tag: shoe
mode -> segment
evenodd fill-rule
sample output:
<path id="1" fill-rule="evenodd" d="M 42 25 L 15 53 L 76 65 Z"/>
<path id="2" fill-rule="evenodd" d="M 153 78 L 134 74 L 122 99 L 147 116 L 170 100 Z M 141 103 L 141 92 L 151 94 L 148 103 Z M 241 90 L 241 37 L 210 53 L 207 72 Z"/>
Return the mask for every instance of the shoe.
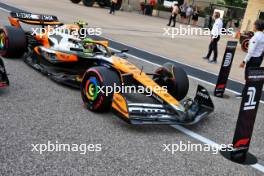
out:
<path id="1" fill-rule="evenodd" d="M 242 98 L 242 94 L 237 94 L 236 93 L 235 98 L 240 99 Z"/>
<path id="2" fill-rule="evenodd" d="M 206 57 L 201 57 L 204 59 L 209 59 L 209 58 L 205 56 Z"/>
<path id="3" fill-rule="evenodd" d="M 170 24 L 167 24 L 167 26 L 170 26 Z"/>
<path id="4" fill-rule="evenodd" d="M 170 27 L 175 27 L 175 25 L 174 25 Z"/>
<path id="5" fill-rule="evenodd" d="M 217 64 L 217 61 L 215 60 L 209 60 L 208 63 L 215 64 Z"/>

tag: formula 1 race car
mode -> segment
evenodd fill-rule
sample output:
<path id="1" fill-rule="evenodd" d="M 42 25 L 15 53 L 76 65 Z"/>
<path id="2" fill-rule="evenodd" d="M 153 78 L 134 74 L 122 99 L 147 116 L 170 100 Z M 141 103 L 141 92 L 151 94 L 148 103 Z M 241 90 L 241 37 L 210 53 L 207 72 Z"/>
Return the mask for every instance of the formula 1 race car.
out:
<path id="1" fill-rule="evenodd" d="M 92 111 L 99 112 L 106 111 L 112 108 L 124 120 L 132 124 L 183 124 L 190 125 L 198 122 L 209 114 L 214 111 L 214 105 L 207 90 L 199 85 L 194 99 L 184 99 L 188 93 L 189 85 L 189 81 L 187 75 L 184 70 L 170 63 L 165 64 L 153 73 L 146 73 L 128 61 L 124 56 L 126 50 L 119 52 L 114 52 L 109 49 L 107 41 L 95 41 L 89 38 L 81 39 L 70 34 L 58 33 L 51 35 L 47 33 L 43 34 L 33 34 L 25 31 L 17 25 L 10 24 L 13 26 L 6 26 L 2 29 L 0 34 L 5 42 L 1 50 L 2 55 L 6 57 L 17 57 L 22 56 L 27 64 L 58 82 L 81 89 L 81 95 L 86 108 Z M 26 13 L 11 13 L 10 21 L 21 21 L 29 23 L 40 23 L 45 25 L 57 23 L 57 18 L 53 16 L 28 14 Z M 142 93 L 132 94 L 125 91 L 113 91 L 113 88 L 127 87 L 132 85 L 137 90 L 141 89 Z M 139 100 L 135 101 L 136 96 L 140 96 Z M 150 91 L 152 93 L 147 95 Z"/>
<path id="2" fill-rule="evenodd" d="M 9 79 L 8 79 L 4 64 L 4 63 L 1 57 L 0 58 L 0 89 L 3 88 L 7 87 L 9 84 Z M 3 45 L 3 41 L 1 41 L 1 35 L 0 37 L 0 51 L 1 53 L 1 48 Z"/>
<path id="3" fill-rule="evenodd" d="M 254 36 L 254 32 L 250 31 L 246 32 L 243 32 L 241 35 L 239 41 L 240 39 L 241 48 L 244 52 L 248 52 L 249 43 L 250 39 Z"/>

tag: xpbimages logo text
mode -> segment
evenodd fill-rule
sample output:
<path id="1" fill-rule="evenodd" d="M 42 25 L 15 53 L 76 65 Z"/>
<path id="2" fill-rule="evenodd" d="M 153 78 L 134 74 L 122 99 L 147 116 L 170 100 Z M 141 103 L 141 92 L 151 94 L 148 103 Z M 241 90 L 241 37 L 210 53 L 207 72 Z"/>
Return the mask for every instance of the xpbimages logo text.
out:
<path id="1" fill-rule="evenodd" d="M 167 86 L 156 86 L 152 87 L 148 86 L 144 87 L 146 86 L 137 85 L 139 86 L 131 85 L 133 86 L 127 85 L 126 86 L 123 82 L 121 85 L 119 85 L 115 83 L 114 84 L 113 86 L 101 86 L 97 85 L 95 86 L 96 92 L 96 94 L 101 93 L 106 94 L 106 96 L 107 96 L 113 93 L 131 94 L 137 93 L 140 94 L 144 94 L 147 96 L 152 96 L 154 91 L 155 94 L 156 93 L 168 93 Z M 93 88 L 92 86 L 91 88 Z"/>
<path id="2" fill-rule="evenodd" d="M 87 154 L 87 152 L 98 152 L 102 151 L 102 145 L 100 144 L 88 144 L 84 143 L 80 144 L 72 143 L 71 144 L 67 143 L 60 143 L 57 141 L 54 142 L 50 141 L 45 142 L 47 143 L 43 143 L 31 144 L 31 151 L 39 154 L 43 154 L 51 152 L 76 152 L 82 155 Z"/>
<path id="3" fill-rule="evenodd" d="M 177 36 L 210 36 L 215 37 L 213 36 L 212 35 L 211 30 L 208 28 L 193 27 L 189 25 L 187 27 L 183 25 L 179 25 L 179 27 L 172 28 L 170 27 L 163 28 L 163 36 L 166 36 L 172 38 L 172 39 L 176 37 Z M 218 33 L 222 36 L 233 36 L 234 33 L 234 29 L 232 28 L 227 28 L 229 29 L 223 28 L 222 27 L 221 31 L 215 31 Z"/>
<path id="4" fill-rule="evenodd" d="M 192 143 L 189 141 L 187 141 L 187 143 L 182 142 L 184 141 L 179 141 L 178 143 L 164 144 L 162 146 L 162 151 L 165 152 L 172 154 L 176 154 L 178 152 L 209 152 L 213 154 L 218 154 L 219 151 L 232 151 L 233 149 L 233 144 L 222 144 L 218 145 L 218 144 L 213 145 L 205 144 L 198 144 Z"/>
<path id="5" fill-rule="evenodd" d="M 86 38 L 90 36 L 98 36 L 102 35 L 102 28 L 96 27 L 97 28 L 90 27 L 86 28 L 82 27 L 83 28 L 77 27 L 71 27 L 63 26 L 55 28 L 52 26 L 48 26 L 44 28 L 41 27 L 31 28 L 32 33 L 30 34 L 33 35 L 38 35 L 42 37 L 46 35 L 51 36 L 55 35 L 59 35 L 63 34 L 66 35 L 77 36 L 82 39 Z"/>

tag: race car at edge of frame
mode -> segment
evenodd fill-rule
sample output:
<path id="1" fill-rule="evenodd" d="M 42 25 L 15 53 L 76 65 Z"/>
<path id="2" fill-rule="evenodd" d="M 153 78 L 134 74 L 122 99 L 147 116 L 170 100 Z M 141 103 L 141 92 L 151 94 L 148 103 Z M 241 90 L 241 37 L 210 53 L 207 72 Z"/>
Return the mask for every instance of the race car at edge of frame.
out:
<path id="1" fill-rule="evenodd" d="M 9 19 L 11 26 L 6 26 L 0 29 L 0 34 L 3 38 L 5 46 L 0 49 L 1 55 L 8 58 L 17 57 L 22 57 L 27 64 L 56 81 L 63 84 L 80 89 L 82 98 L 86 108 L 92 111 L 97 112 L 107 111 L 112 108 L 122 119 L 131 124 L 168 124 L 166 125 L 179 124 L 190 125 L 195 124 L 213 112 L 214 106 L 209 94 L 205 88 L 199 85 L 194 99 L 186 98 L 189 88 L 189 81 L 186 73 L 182 68 L 178 67 L 171 63 L 166 63 L 153 73 L 146 73 L 141 69 L 131 63 L 124 57 L 126 50 L 119 52 L 114 52 L 109 49 L 107 41 L 98 41 L 87 38 L 82 39 L 73 35 L 64 33 L 58 33 L 51 35 L 48 33 L 34 34 L 30 31 L 25 31 L 21 28 L 20 23 L 32 24 L 45 26 L 52 25 L 56 28 L 60 28 L 66 25 L 58 21 L 57 17 L 49 15 L 41 15 L 22 12 L 11 12 Z M 140 102 L 135 102 L 126 94 L 111 92 L 107 95 L 105 91 L 98 91 L 98 87 L 101 88 L 112 87 L 116 85 L 121 86 L 127 86 L 132 85 L 137 87 L 142 86 L 148 90 L 154 91 L 150 98 L 152 103 Z M 155 87 L 161 87 L 165 86 L 167 91 L 158 91 Z"/>

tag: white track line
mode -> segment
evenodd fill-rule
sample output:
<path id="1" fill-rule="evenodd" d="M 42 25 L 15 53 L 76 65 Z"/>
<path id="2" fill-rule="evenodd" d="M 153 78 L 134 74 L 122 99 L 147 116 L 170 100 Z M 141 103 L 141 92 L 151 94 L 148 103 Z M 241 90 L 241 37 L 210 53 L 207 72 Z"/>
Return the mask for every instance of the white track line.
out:
<path id="1" fill-rule="evenodd" d="M 198 134 L 181 126 L 177 125 L 173 125 L 172 127 L 193 138 L 203 143 L 207 144 L 211 146 L 220 146 L 220 145 L 213 141 Z M 250 166 L 263 173 L 264 173 L 264 166 L 257 163 L 258 164 L 250 165 Z M 161 66 L 158 64 L 156 64 L 152 62 L 145 60 L 136 56 L 126 53 L 129 56 L 137 59 L 148 63 L 157 66 Z M 199 81 L 206 83 L 210 85 L 215 85 L 211 83 L 200 79 L 195 77 L 189 76 L 190 77 Z M 0 7 L 0 10 L 2 10 L 9 13 L 10 11 L 7 10 Z M 239 94 L 239 93 L 232 90 L 227 89 L 228 91 L 233 92 L 237 94 Z M 116 51 L 120 51 L 113 48 L 110 48 Z M 111 40 L 110 38 L 109 40 Z M 146 50 L 145 52 L 147 52 Z M 197 69 L 199 69 L 198 67 Z"/>
<path id="2" fill-rule="evenodd" d="M 10 13 L 10 11 L 1 7 L 0 6 L 0 10 L 2 10 L 8 13 Z"/>

